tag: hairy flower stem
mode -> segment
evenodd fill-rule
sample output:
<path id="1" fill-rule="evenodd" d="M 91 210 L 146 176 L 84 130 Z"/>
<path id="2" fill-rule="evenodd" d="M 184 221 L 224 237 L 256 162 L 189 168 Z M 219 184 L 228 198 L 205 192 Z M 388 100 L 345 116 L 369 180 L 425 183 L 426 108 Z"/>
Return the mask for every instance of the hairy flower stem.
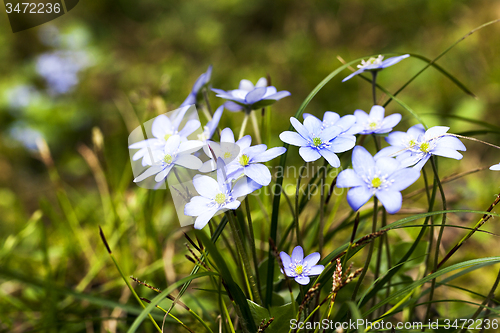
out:
<path id="1" fill-rule="evenodd" d="M 299 202 L 300 184 L 305 170 L 307 169 L 307 162 L 305 162 L 303 166 L 299 169 L 299 176 L 297 180 L 297 183 L 295 197 L 295 224 L 296 236 L 297 244 L 301 246 L 303 246 L 300 234 L 299 217 L 300 214 L 299 207 L 300 209 Z"/>
<path id="2" fill-rule="evenodd" d="M 361 274 L 356 285 L 351 298 L 353 302 L 354 301 L 356 300 L 356 297 L 363 280 L 369 267 L 369 263 L 370 263 L 374 248 L 374 244 L 375 244 L 374 240 L 371 240 L 369 250 L 362 273 Z M 372 225 L 372 233 L 375 233 L 377 228 L 376 226 L 377 222 L 378 208 L 378 200 L 376 196 L 374 196 L 373 220 Z"/>
<path id="3" fill-rule="evenodd" d="M 378 71 L 377 70 L 373 70 L 372 72 L 371 70 L 372 76 L 372 86 L 373 104 L 376 105 L 377 105 L 376 94 L 376 79 Z"/>
<path id="4" fill-rule="evenodd" d="M 250 114 L 254 131 L 256 138 L 258 144 L 262 144 L 262 140 L 261 138 L 259 126 L 255 111 L 251 111 Z"/>
<path id="5" fill-rule="evenodd" d="M 232 216 L 232 212 L 226 212 L 226 216 L 228 217 L 229 222 L 238 251 L 240 254 L 244 269 L 248 278 L 252 295 L 257 304 L 262 304 L 259 291 L 254 277 L 251 270 L 249 261 L 244 247 L 241 239 L 239 235 L 234 217 Z"/>
<path id="6" fill-rule="evenodd" d="M 388 236 L 387 235 L 386 233 L 379 238 L 378 243 L 378 248 L 376 264 L 374 275 L 374 281 L 378 280 L 380 272 L 380 268 L 381 264 L 383 247 L 384 243 L 384 236 Z M 382 226 L 385 227 L 386 225 L 387 214 L 386 210 L 382 206 Z M 376 303 L 377 297 L 373 297 L 372 299 L 372 303 L 369 307 L 374 307 Z M 375 312 L 374 311 L 375 317 L 378 317 L 377 312 L 379 311 Z M 387 267 L 391 267 L 390 265 Z"/>
<path id="7" fill-rule="evenodd" d="M 322 169 L 322 174 L 320 184 L 321 188 L 320 193 L 320 211 L 319 232 L 319 253 L 322 254 L 324 242 L 324 223 L 325 195 L 326 173 L 326 164 L 327 162 L 325 158 L 325 163 Z"/>
<path id="8" fill-rule="evenodd" d="M 242 123 L 239 135 L 238 140 L 241 139 L 244 135 L 247 124 L 248 123 L 249 113 L 248 111 L 245 111 L 245 115 Z"/>
<path id="9" fill-rule="evenodd" d="M 435 249 L 433 272 L 437 270 L 439 251 L 440 246 L 443 233 L 446 222 L 446 213 L 444 213 L 442 219 L 441 225 L 438 237 L 436 242 Z M 442 199 L 443 211 L 446 211 L 447 209 L 446 201 L 444 191 L 442 185 L 440 181 L 434 156 L 431 156 L 431 163 L 436 181 L 438 185 Z M 436 279 L 432 279 L 431 286 L 426 314 L 426 321 L 430 319 L 432 304 L 436 282 Z"/>
<path id="10" fill-rule="evenodd" d="M 249 197 L 247 196 L 244 201 L 245 201 L 245 208 L 247 216 L 247 220 L 249 228 L 250 245 L 251 249 L 254 266 L 254 267 L 256 274 L 256 278 L 257 288 L 259 293 L 260 299 L 261 297 L 260 293 L 261 287 L 260 280 L 258 272 L 258 263 L 255 244 L 254 231 L 249 203 Z"/>

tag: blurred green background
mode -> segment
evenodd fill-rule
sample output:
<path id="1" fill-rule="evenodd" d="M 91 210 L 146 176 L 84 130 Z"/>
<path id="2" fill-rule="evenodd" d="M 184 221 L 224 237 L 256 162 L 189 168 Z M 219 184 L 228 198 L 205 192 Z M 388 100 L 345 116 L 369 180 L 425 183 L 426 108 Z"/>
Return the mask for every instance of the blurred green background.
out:
<path id="1" fill-rule="evenodd" d="M 0 329 L 6 332 L 42 331 L 89 332 L 103 327 L 113 332 L 114 321 L 104 321 L 108 317 L 124 317 L 120 308 L 86 299 L 84 294 L 100 295 L 104 299 L 123 303 L 130 297 L 107 255 L 98 235 L 98 224 L 104 228 L 124 269 L 163 288 L 189 271 L 193 265 L 185 260 L 182 234 L 167 193 L 150 193 L 133 185 L 127 146 L 128 133 L 142 121 L 178 107 L 188 94 L 197 77 L 213 64 L 212 86 L 227 90 L 236 88 L 241 78 L 255 80 L 269 73 L 273 86 L 293 94 L 272 106 L 273 146 L 281 145 L 277 135 L 289 127 L 288 118 L 293 115 L 305 97 L 322 79 L 341 64 L 337 55 L 348 61 L 359 57 L 382 53 L 416 53 L 432 59 L 473 28 L 500 17 L 500 2 L 483 0 L 347 1 L 245 1 L 241 0 L 143 1 L 118 0 L 114 1 L 82 1 L 68 14 L 41 26 L 13 34 L 5 13 L 0 24 L 0 219 Z M 470 36 L 437 62 L 476 94 L 477 100 L 465 94 L 448 79 L 431 67 L 398 96 L 431 125 L 448 125 L 453 133 L 489 129 L 485 126 L 447 117 L 451 115 L 477 119 L 499 127 L 500 89 L 499 35 L 500 24 L 494 24 Z M 329 82 L 305 110 L 321 117 L 326 109 L 348 115 L 358 108 L 368 111 L 371 106 L 370 85 L 357 77 L 341 84 L 341 79 L 349 74 L 347 70 Z M 500 173 L 482 171 L 445 186 L 450 208 L 486 209 L 498 191 Z M 500 162 L 500 151 L 476 143 L 465 142 L 468 148 L 463 161 L 443 161 L 443 177 Z M 378 82 L 393 92 L 426 64 L 413 57 L 380 73 Z M 493 253 L 496 236 L 478 235 L 460 255 L 470 258 Z M 416 122 L 398 104 L 391 103 L 386 113 L 401 112 L 405 118 L 396 129 L 405 130 Z M 225 111 L 221 123 L 237 132 L 243 116 Z M 462 234 L 454 229 L 444 236 L 444 247 L 449 248 Z M 488 134 L 480 133 L 476 137 L 499 144 L 498 128 Z M 475 216 L 451 216 L 455 223 L 471 226 Z M 301 164 L 296 148 L 292 148 L 289 163 Z M 48 145 L 41 153 L 36 145 L 37 138 L 44 138 Z M 222 102 L 212 94 L 210 99 L 214 108 Z M 185 301 L 210 303 L 210 294 L 205 299 Z M 484 271 L 488 278 L 494 279 L 495 271 Z M 486 226 L 491 232 L 500 231 L 498 227 Z M 142 294 L 152 296 L 147 288 Z"/>

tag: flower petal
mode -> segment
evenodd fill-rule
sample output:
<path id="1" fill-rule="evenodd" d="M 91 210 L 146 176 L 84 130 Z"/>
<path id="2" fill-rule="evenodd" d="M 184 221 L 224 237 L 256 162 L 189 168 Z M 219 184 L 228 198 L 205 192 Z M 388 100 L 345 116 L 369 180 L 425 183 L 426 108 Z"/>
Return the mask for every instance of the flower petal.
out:
<path id="1" fill-rule="evenodd" d="M 331 151 L 327 149 L 320 149 L 319 152 L 328 162 L 332 167 L 337 168 L 340 166 L 340 161 L 337 155 Z"/>
<path id="2" fill-rule="evenodd" d="M 243 108 L 243 106 L 239 104 L 232 101 L 226 101 L 223 105 L 226 109 L 232 112 L 237 112 L 242 110 Z"/>
<path id="3" fill-rule="evenodd" d="M 155 180 L 156 182 L 160 182 L 164 180 L 168 175 L 170 171 L 174 165 L 172 164 L 171 164 L 164 169 L 155 176 Z"/>
<path id="4" fill-rule="evenodd" d="M 405 55 L 398 56 L 389 58 L 383 61 L 381 65 L 380 64 L 380 68 L 385 68 L 393 65 L 410 56 L 409 54 L 405 54 Z"/>
<path id="5" fill-rule="evenodd" d="M 309 276 L 314 276 L 319 275 L 323 272 L 324 268 L 324 266 L 322 265 L 316 265 L 312 267 L 311 268 L 308 273 Z"/>
<path id="6" fill-rule="evenodd" d="M 380 190 L 376 192 L 377 199 L 378 198 L 381 202 L 383 206 L 384 206 L 388 213 L 393 214 L 399 211 L 402 205 L 402 197 L 401 193 L 397 191 L 385 190 Z"/>
<path id="7" fill-rule="evenodd" d="M 272 94 L 268 96 L 265 96 L 264 99 L 269 100 L 279 100 L 283 98 L 291 95 L 291 93 L 287 91 L 279 91 L 279 92 Z"/>
<path id="8" fill-rule="evenodd" d="M 388 157 L 381 157 L 375 160 L 375 164 L 378 170 L 379 170 L 383 173 L 381 174 L 386 174 L 390 175 L 394 173 L 399 167 L 400 169 L 400 164 L 396 159 Z"/>
<path id="9" fill-rule="evenodd" d="M 385 118 L 380 126 L 380 128 L 375 131 L 375 132 L 380 134 L 385 133 L 392 131 L 392 128 L 396 126 L 401 120 L 402 116 L 398 112 L 394 114 L 390 115 Z"/>
<path id="10" fill-rule="evenodd" d="M 203 175 L 196 175 L 193 179 L 193 185 L 198 193 L 202 196 L 207 198 L 212 199 L 220 192 L 220 189 L 218 184 L 216 180 L 209 176 Z"/>
<path id="11" fill-rule="evenodd" d="M 382 106 L 378 105 L 374 105 L 371 109 L 369 115 L 370 119 L 380 121 L 384 119 L 384 116 L 385 110 Z"/>
<path id="12" fill-rule="evenodd" d="M 347 200 L 351 208 L 355 211 L 356 211 L 361 207 L 372 197 L 372 192 L 367 188 L 369 187 L 362 185 L 364 186 L 360 186 L 352 188 L 351 188 L 347 194 Z"/>
<path id="13" fill-rule="evenodd" d="M 234 135 L 231 129 L 230 128 L 226 128 L 221 131 L 220 143 L 221 142 L 226 142 L 235 143 Z"/>
<path id="14" fill-rule="evenodd" d="M 255 87 L 254 86 L 252 82 L 246 79 L 242 79 L 240 82 L 239 87 L 240 90 L 244 90 L 249 91 L 254 90 Z"/>
<path id="15" fill-rule="evenodd" d="M 240 147 L 240 151 L 249 147 L 251 144 L 252 139 L 250 135 L 246 135 L 244 136 L 235 143 Z"/>
<path id="16" fill-rule="evenodd" d="M 246 176 L 254 181 L 259 184 L 265 186 L 269 185 L 271 181 L 271 174 L 269 170 L 265 165 L 259 164 L 250 164 L 244 168 L 244 172 Z"/>
<path id="17" fill-rule="evenodd" d="M 210 220 L 215 214 L 217 211 L 217 209 L 211 209 L 200 215 L 199 215 L 195 221 L 194 228 L 197 229 L 201 229 L 207 225 Z"/>
<path id="18" fill-rule="evenodd" d="M 241 179 L 234 185 L 234 186 L 232 190 L 232 195 L 235 197 L 241 197 L 249 194 L 261 188 L 262 186 L 254 181 L 245 177 Z"/>
<path id="19" fill-rule="evenodd" d="M 320 153 L 315 149 L 312 148 L 308 146 L 304 146 L 299 149 L 299 153 L 302 158 L 307 162 L 315 161 L 321 157 Z"/>
<path id="20" fill-rule="evenodd" d="M 431 128 L 430 128 L 425 132 L 424 137 L 425 140 L 428 141 L 432 139 L 434 139 L 440 136 L 445 134 L 450 128 L 445 126 L 435 126 Z"/>
<path id="21" fill-rule="evenodd" d="M 286 152 L 286 148 L 282 147 L 274 147 L 256 156 L 252 159 L 252 162 L 266 162 L 271 160 L 285 153 Z"/>
<path id="22" fill-rule="evenodd" d="M 337 178 L 336 186 L 340 188 L 362 186 L 365 184 L 363 180 L 359 177 L 353 169 L 347 169 L 340 172 Z"/>
<path id="23" fill-rule="evenodd" d="M 492 165 L 489 169 L 493 171 L 500 171 L 500 163 L 498 164 Z"/>
<path id="24" fill-rule="evenodd" d="M 304 125 L 299 122 L 296 118 L 292 117 L 291 116 L 290 121 L 295 130 L 305 139 L 311 139 L 310 134 L 310 133 Z M 309 118 L 311 117 L 308 117 L 305 119 Z"/>
<path id="25" fill-rule="evenodd" d="M 184 208 L 184 215 L 189 216 L 198 216 L 204 213 L 209 209 L 209 205 L 214 202 L 210 199 L 202 196 L 196 196 L 191 198 L 190 202 L 187 203 Z"/>
<path id="26" fill-rule="evenodd" d="M 174 164 L 179 165 L 188 169 L 197 170 L 202 167 L 203 163 L 199 158 L 193 155 L 179 155 L 174 162 Z"/>
<path id="27" fill-rule="evenodd" d="M 336 137 L 330 144 L 330 150 L 335 153 L 341 153 L 349 150 L 353 148 L 354 147 L 356 142 L 355 137 L 352 137 L 352 139 L 349 135 L 348 137 Z"/>
<path id="28" fill-rule="evenodd" d="M 405 189 L 418 180 L 420 176 L 420 172 L 413 168 L 406 168 L 395 171 L 390 177 L 393 183 L 388 190 L 395 191 L 401 191 Z"/>
<path id="29" fill-rule="evenodd" d="M 261 100 L 265 94 L 266 90 L 265 86 L 260 88 L 257 88 L 251 91 L 247 94 L 245 98 L 245 102 L 250 105 L 255 103 Z"/>
<path id="30" fill-rule="evenodd" d="M 354 169 L 357 174 L 361 177 L 371 170 L 375 167 L 375 162 L 372 156 L 364 147 L 360 146 L 356 146 L 353 150 L 352 157 L 352 164 Z"/>
<path id="31" fill-rule="evenodd" d="M 311 254 L 304 258 L 303 263 L 305 266 L 307 262 L 308 267 L 311 267 L 317 264 L 318 261 L 320 260 L 321 256 L 318 252 L 315 252 Z"/>
<path id="32" fill-rule="evenodd" d="M 292 253 L 291 258 L 292 263 L 302 263 L 304 258 L 303 249 L 301 246 L 297 246 L 293 249 Z"/>
<path id="33" fill-rule="evenodd" d="M 160 165 L 153 165 L 147 169 L 141 174 L 133 180 L 136 183 L 140 182 L 149 177 L 158 173 L 164 169 L 164 167 Z"/>
<path id="34" fill-rule="evenodd" d="M 343 79 L 342 82 L 344 82 L 348 80 L 354 76 L 359 74 L 365 71 L 363 70 L 365 69 L 360 69 L 352 73 Z"/>
<path id="35" fill-rule="evenodd" d="M 304 119 L 304 126 L 308 131 L 311 135 L 319 136 L 321 131 L 322 123 L 319 119 L 314 116 L 311 116 Z"/>
<path id="36" fill-rule="evenodd" d="M 156 117 L 153 122 L 151 130 L 153 135 L 157 138 L 159 138 L 163 139 L 166 134 L 172 134 L 174 130 L 173 125 L 170 120 L 166 115 L 163 114 Z"/>
<path id="37" fill-rule="evenodd" d="M 308 144 L 307 140 L 302 137 L 301 135 L 296 132 L 287 131 L 283 131 L 279 136 L 280 140 L 284 142 L 292 145 L 302 147 L 300 146 L 305 146 Z"/>
<path id="38" fill-rule="evenodd" d="M 300 284 L 302 285 L 306 285 L 310 282 L 310 278 L 306 276 L 298 275 L 300 276 L 295 277 L 295 281 Z"/>
<path id="39" fill-rule="evenodd" d="M 185 137 L 186 138 L 195 131 L 201 126 L 200 122 L 197 120 L 191 119 L 193 120 L 189 120 L 183 128 L 178 134 L 183 138 Z"/>

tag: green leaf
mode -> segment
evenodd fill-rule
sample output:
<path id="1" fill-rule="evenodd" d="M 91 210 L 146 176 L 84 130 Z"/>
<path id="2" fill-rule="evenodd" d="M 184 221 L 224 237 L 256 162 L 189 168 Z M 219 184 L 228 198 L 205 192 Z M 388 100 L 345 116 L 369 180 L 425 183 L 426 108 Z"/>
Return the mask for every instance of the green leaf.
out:
<path id="1" fill-rule="evenodd" d="M 270 326 L 268 327 L 269 332 L 288 332 L 290 328 L 290 321 L 296 317 L 296 315 L 293 310 L 293 304 L 291 303 L 284 304 L 286 305 L 275 307 L 271 307 L 270 311 L 271 315 L 274 319 Z"/>
<path id="2" fill-rule="evenodd" d="M 269 312 L 266 308 L 262 307 L 259 305 L 250 300 L 247 300 L 253 320 L 257 328 L 264 319 L 267 322 L 271 317 L 270 313 Z"/>

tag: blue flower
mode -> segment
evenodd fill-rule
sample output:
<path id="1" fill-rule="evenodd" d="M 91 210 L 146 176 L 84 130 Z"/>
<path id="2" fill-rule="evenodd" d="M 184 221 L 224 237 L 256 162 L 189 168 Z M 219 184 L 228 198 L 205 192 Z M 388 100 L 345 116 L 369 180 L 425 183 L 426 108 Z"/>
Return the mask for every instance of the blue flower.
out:
<path id="1" fill-rule="evenodd" d="M 209 81 L 210 82 L 212 70 L 212 66 L 210 65 L 205 73 L 201 74 L 193 86 L 192 90 L 188 96 L 185 100 L 181 105 L 181 107 L 189 105 L 196 104 L 202 98 L 201 91 L 202 88 L 208 85 Z"/>
<path id="2" fill-rule="evenodd" d="M 283 264 L 284 271 L 280 271 L 287 276 L 294 278 L 296 282 L 302 285 L 307 285 L 310 281 L 309 275 L 310 276 L 320 275 L 324 269 L 324 265 L 316 265 L 320 258 L 320 254 L 317 252 L 311 254 L 304 258 L 303 250 L 301 246 L 296 246 L 292 252 L 291 258 L 286 252 L 280 252 L 280 257 Z"/>
<path id="3" fill-rule="evenodd" d="M 351 135 L 348 136 L 342 135 L 344 129 L 336 125 L 331 126 L 324 128 L 322 122 L 317 118 L 313 116 L 309 116 L 305 118 L 303 126 L 294 116 L 290 118 L 291 123 L 297 132 L 286 131 L 281 133 L 280 138 L 283 142 L 300 147 L 299 152 L 304 161 L 308 162 L 315 161 L 322 156 L 327 160 L 332 167 L 340 167 L 340 161 L 336 154 L 352 149 L 355 144 L 355 137 Z"/>
<path id="4" fill-rule="evenodd" d="M 336 113 L 331 111 L 327 111 L 324 113 L 322 125 L 322 130 L 331 126 L 336 126 L 340 127 L 343 131 L 338 135 L 341 137 L 346 137 L 352 140 L 356 140 L 353 135 L 358 133 L 362 131 L 362 127 L 356 123 L 356 117 L 353 115 L 346 115 L 341 117 Z M 313 115 L 304 112 L 303 117 L 304 119 Z"/>
<path id="5" fill-rule="evenodd" d="M 384 118 L 385 109 L 381 106 L 375 104 L 371 109 L 369 115 L 362 110 L 355 110 L 354 115 L 356 118 L 356 124 L 362 127 L 360 134 L 381 134 L 390 132 L 400 121 L 402 117 L 400 114 L 396 113 L 388 116 Z"/>
<path id="6" fill-rule="evenodd" d="M 56 51 L 49 53 L 44 53 L 37 58 L 36 65 L 36 70 L 47 82 L 49 86 L 49 90 L 51 94 L 63 94 L 72 90 L 79 83 L 78 73 L 82 70 L 90 66 L 91 62 L 86 52 L 82 51 Z"/>
<path id="7" fill-rule="evenodd" d="M 230 163 L 237 158 L 242 150 L 250 147 L 251 141 L 250 135 L 247 135 L 235 142 L 234 135 L 230 128 L 226 128 L 221 131 L 220 144 L 209 140 L 203 148 L 204 152 L 211 159 L 204 163 L 202 167 L 198 170 L 201 172 L 207 172 L 215 170 L 217 167 L 217 160 L 222 159 L 226 165 Z"/>
<path id="8" fill-rule="evenodd" d="M 192 140 L 186 141 L 181 143 L 181 139 L 180 135 L 174 135 L 169 137 L 162 150 L 153 150 L 151 154 L 152 161 L 152 165 L 139 176 L 134 179 L 134 182 L 140 182 L 149 177 L 155 175 L 155 181 L 160 182 L 164 180 L 175 165 L 178 165 L 190 169 L 198 170 L 202 165 L 202 161 L 197 157 L 190 154 L 198 150 L 203 146 L 201 141 Z"/>
<path id="9" fill-rule="evenodd" d="M 354 211 L 358 210 L 363 205 L 374 195 L 378 198 L 389 213 L 393 214 L 400 210 L 402 203 L 402 196 L 400 192 L 412 184 L 419 178 L 420 174 L 418 170 L 411 168 L 400 168 L 400 164 L 397 160 L 387 157 L 381 157 L 375 160 L 369 152 L 361 146 L 357 146 L 353 149 L 352 160 L 353 169 L 348 169 L 344 170 L 338 175 L 336 186 L 340 188 L 350 187 L 347 197 L 348 203 Z"/>
<path id="10" fill-rule="evenodd" d="M 376 156 L 377 159 L 380 156 L 396 156 L 402 167 L 413 166 L 420 171 L 430 157 L 434 155 L 452 158 L 459 160 L 463 157 L 457 150 L 464 151 L 467 149 L 459 139 L 446 133 L 450 127 L 438 126 L 433 127 L 425 131 L 422 125 L 415 125 L 409 129 L 407 133 L 401 132 L 395 132 L 390 134 L 386 140 L 391 146 L 382 149 Z"/>
<path id="11" fill-rule="evenodd" d="M 238 208 L 241 203 L 238 199 L 262 187 L 246 177 L 241 179 L 233 185 L 231 181 L 226 175 L 225 164 L 222 159 L 218 159 L 217 164 L 217 181 L 210 177 L 205 175 L 196 175 L 193 179 L 193 184 L 199 195 L 191 198 L 190 202 L 185 205 L 184 212 L 185 216 L 196 216 L 194 227 L 197 229 L 201 229 L 209 222 L 212 217 L 220 211 L 234 210 Z"/>
<path id="12" fill-rule="evenodd" d="M 224 106 L 220 106 L 214 113 L 213 118 L 209 121 L 207 122 L 206 126 L 203 127 L 203 132 L 200 134 L 198 134 L 198 140 L 199 140 L 205 143 L 212 138 L 213 135 L 218 125 L 222 114 L 224 109 Z"/>
<path id="13" fill-rule="evenodd" d="M 232 112 L 243 110 L 249 111 L 265 107 L 272 104 L 281 99 L 290 95 L 289 91 L 283 91 L 277 92 L 277 89 L 273 86 L 267 86 L 267 80 L 264 78 L 260 78 L 254 87 L 251 81 L 245 79 L 240 81 L 239 89 L 226 91 L 219 89 L 211 89 L 218 94 L 216 95 L 229 101 L 225 103 L 225 107 Z"/>
<path id="14" fill-rule="evenodd" d="M 183 128 L 179 132 L 179 127 L 190 106 L 186 106 L 177 110 L 168 117 L 165 115 L 160 115 L 155 118 L 152 124 L 151 131 L 153 138 L 137 142 L 129 146 L 129 149 L 140 149 L 132 156 L 134 161 L 138 160 L 142 158 L 142 166 L 152 165 L 152 152 L 157 151 L 162 152 L 167 141 L 171 136 L 176 135 L 180 136 L 181 141 L 186 141 L 188 136 L 200 127 L 200 122 L 194 119 L 188 120 Z"/>
<path id="15" fill-rule="evenodd" d="M 267 150 L 267 146 L 264 144 L 260 144 L 255 146 L 249 147 L 242 149 L 237 157 L 230 163 L 227 166 L 228 177 L 232 179 L 237 179 L 243 175 L 244 175 L 261 185 L 266 186 L 270 184 L 271 180 L 271 174 L 268 168 L 264 165 L 259 163 L 270 161 L 286 152 L 286 148 L 282 147 L 275 147 Z"/>
<path id="16" fill-rule="evenodd" d="M 401 60 L 410 56 L 409 54 L 393 57 L 383 60 L 384 56 L 380 55 L 376 58 L 372 57 L 367 60 L 362 60 L 361 64 L 357 66 L 359 69 L 348 76 L 341 81 L 344 82 L 348 80 L 354 76 L 362 73 L 365 71 L 378 71 L 395 64 L 401 61 Z"/>

